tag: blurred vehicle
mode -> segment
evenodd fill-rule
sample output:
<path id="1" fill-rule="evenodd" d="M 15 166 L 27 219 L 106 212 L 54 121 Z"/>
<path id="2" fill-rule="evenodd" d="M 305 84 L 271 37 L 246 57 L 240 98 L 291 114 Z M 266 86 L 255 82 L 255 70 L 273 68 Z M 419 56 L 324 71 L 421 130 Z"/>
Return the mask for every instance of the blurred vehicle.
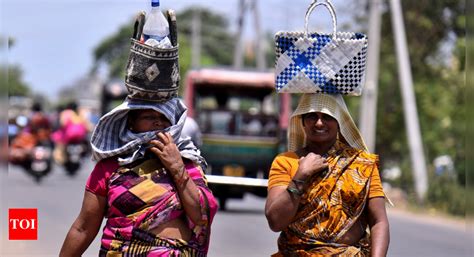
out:
<path id="1" fill-rule="evenodd" d="M 87 156 L 88 152 L 88 142 L 89 141 L 85 140 L 84 141 L 75 143 L 70 143 L 65 146 L 65 158 L 64 163 L 63 165 L 68 175 L 73 176 L 75 175 L 80 168 L 81 164 L 81 161 Z"/>
<path id="2" fill-rule="evenodd" d="M 52 150 L 53 146 L 50 138 L 51 132 L 51 123 L 44 112 L 43 112 L 41 104 L 36 103 L 31 107 L 32 111 L 29 117 L 23 116 L 18 116 L 14 123 L 13 120 L 11 126 L 17 126 L 17 130 L 16 135 L 12 135 L 10 147 L 9 158 L 10 163 L 21 166 L 31 175 L 33 176 L 36 182 L 40 182 L 42 178 L 48 174 L 52 167 Z"/>
<path id="3" fill-rule="evenodd" d="M 111 110 L 123 102 L 126 97 L 128 92 L 124 84 L 123 80 L 117 79 L 112 79 L 104 84 L 102 88 L 101 99 L 101 111 L 102 115 L 103 115 Z"/>
<path id="4" fill-rule="evenodd" d="M 14 118 L 10 118 L 8 121 L 8 138 L 9 142 L 13 142 L 12 141 L 19 133 L 21 129 L 19 124 L 17 123 L 17 119 Z"/>
<path id="5" fill-rule="evenodd" d="M 274 88 L 274 74 L 270 72 L 238 71 L 218 69 L 191 70 L 187 75 L 184 98 L 185 103 L 188 108 L 188 115 L 196 120 L 202 132 L 202 142 L 201 151 L 209 165 L 206 176 L 213 192 L 219 199 L 221 209 L 225 209 L 227 199 L 234 198 L 241 198 L 247 192 L 263 197 L 267 195 L 268 173 L 274 157 L 286 147 L 286 138 L 290 109 L 290 96 L 286 94 L 276 94 Z"/>
<path id="6" fill-rule="evenodd" d="M 50 173 L 52 166 L 52 154 L 53 148 L 51 144 L 39 144 L 32 149 L 31 156 L 28 161 L 24 163 L 25 167 L 34 178 L 37 183 L 39 183 L 43 177 L 44 177 Z"/>
<path id="7" fill-rule="evenodd" d="M 74 175 L 80 166 L 80 161 L 85 155 L 87 148 L 83 145 L 87 145 L 89 128 L 89 122 L 79 115 L 77 104 L 72 100 L 59 114 L 59 126 L 55 132 L 53 133 L 51 137 L 55 144 L 55 148 L 53 154 L 55 161 L 60 165 L 64 166 L 69 175 Z"/>
<path id="8" fill-rule="evenodd" d="M 52 145 L 46 142 L 36 143 L 28 148 L 11 148 L 9 158 L 10 163 L 16 165 L 20 166 L 34 178 L 37 183 L 41 182 L 42 178 L 49 174 L 52 168 Z"/>

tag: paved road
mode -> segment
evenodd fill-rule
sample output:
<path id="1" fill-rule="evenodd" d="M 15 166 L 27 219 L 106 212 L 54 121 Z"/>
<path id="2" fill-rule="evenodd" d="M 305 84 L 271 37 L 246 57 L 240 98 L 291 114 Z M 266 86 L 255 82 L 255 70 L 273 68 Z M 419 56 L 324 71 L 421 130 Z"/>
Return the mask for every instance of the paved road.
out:
<path id="1" fill-rule="evenodd" d="M 389 256 L 399 257 L 412 256 L 449 257 L 461 257 L 474 256 L 472 250 L 473 249 L 472 232 L 468 234 L 465 223 L 459 222 L 453 222 L 445 220 L 423 216 L 413 215 L 401 212 L 395 210 L 391 211 L 389 209 L 389 214 L 391 234 L 391 243 L 389 252 Z"/>
<path id="2" fill-rule="evenodd" d="M 42 184 L 38 185 L 20 169 L 11 166 L 6 174 L 3 169 L 0 174 L 1 184 L 1 207 L 0 220 L 5 221 L 0 223 L 1 234 L 0 256 L 56 256 L 61 246 L 67 231 L 78 213 L 83 194 L 83 189 L 87 176 L 93 165 L 90 161 L 85 161 L 82 169 L 77 176 L 72 178 L 67 175 L 57 166 Z M 213 224 L 209 257 L 235 257 L 239 256 L 253 257 L 268 256 L 276 251 L 276 241 L 278 234 L 271 232 L 268 227 L 264 215 L 264 199 L 247 195 L 243 201 L 235 200 L 229 200 L 228 211 L 218 213 Z M 472 241 L 467 245 L 468 236 L 463 226 L 456 223 L 454 226 L 444 220 L 415 216 L 398 211 L 390 210 L 389 215 L 391 226 L 391 244 L 389 256 L 417 257 L 424 256 L 442 257 L 447 256 L 473 256 L 468 254 L 468 247 L 473 245 Z M 38 208 L 39 220 L 39 239 L 35 241 L 8 241 L 7 216 L 8 208 L 21 208 L 24 207 Z M 97 237 L 84 256 L 97 256 L 99 245 L 99 237 Z"/>

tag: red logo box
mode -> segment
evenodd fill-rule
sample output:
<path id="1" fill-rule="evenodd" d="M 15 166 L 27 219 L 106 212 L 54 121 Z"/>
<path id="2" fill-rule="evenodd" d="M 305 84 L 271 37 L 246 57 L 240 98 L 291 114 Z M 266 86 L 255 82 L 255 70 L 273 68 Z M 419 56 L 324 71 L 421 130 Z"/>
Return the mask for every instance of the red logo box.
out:
<path id="1" fill-rule="evenodd" d="M 37 209 L 9 209 L 9 240 L 38 240 L 38 228 Z"/>

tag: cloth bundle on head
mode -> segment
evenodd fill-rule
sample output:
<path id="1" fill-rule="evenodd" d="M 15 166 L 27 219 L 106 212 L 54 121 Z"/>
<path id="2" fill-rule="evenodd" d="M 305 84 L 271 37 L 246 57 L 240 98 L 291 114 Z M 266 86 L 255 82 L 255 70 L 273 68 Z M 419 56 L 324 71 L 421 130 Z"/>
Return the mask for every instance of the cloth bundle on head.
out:
<path id="1" fill-rule="evenodd" d="M 322 112 L 336 119 L 339 125 L 340 134 L 350 146 L 358 149 L 367 151 L 367 148 L 359 131 L 352 119 L 345 103 L 341 95 L 322 94 L 314 93 L 306 93 L 308 94 L 303 94 L 296 109 L 290 119 L 288 134 L 289 134 L 288 143 L 288 151 L 294 151 L 305 146 L 306 137 L 303 126 L 302 117 L 303 114 L 313 112 Z"/>
<path id="2" fill-rule="evenodd" d="M 169 132 L 181 153 L 182 156 L 206 167 L 205 160 L 201 157 L 200 152 L 194 145 L 189 138 L 185 139 L 181 138 L 181 132 L 187 116 L 187 108 L 181 100 L 176 97 L 165 102 L 155 103 L 131 99 L 127 99 L 120 105 L 102 117 L 94 130 L 91 138 L 92 154 L 94 160 L 97 161 L 114 156 L 120 156 L 119 161 L 119 165 L 125 165 L 144 157 L 149 141 L 157 138 L 156 131 L 152 131 L 140 133 L 134 133 L 129 130 L 127 122 L 129 110 L 138 110 L 151 109 L 162 113 L 170 122 L 172 125 L 163 131 Z"/>

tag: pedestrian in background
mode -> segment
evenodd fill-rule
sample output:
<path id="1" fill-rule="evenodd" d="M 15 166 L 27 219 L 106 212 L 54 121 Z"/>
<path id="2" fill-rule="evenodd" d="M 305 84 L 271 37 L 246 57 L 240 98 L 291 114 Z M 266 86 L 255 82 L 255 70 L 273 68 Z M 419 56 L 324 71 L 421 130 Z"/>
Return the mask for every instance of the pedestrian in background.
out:
<path id="1" fill-rule="evenodd" d="M 288 151 L 277 156 L 273 161 L 269 175 L 268 196 L 265 208 L 265 212 L 270 228 L 276 232 L 281 232 L 278 241 L 278 252 L 272 256 L 386 256 L 389 243 L 389 225 L 385 208 L 385 197 L 379 176 L 377 155 L 368 153 L 364 142 L 348 111 L 342 96 L 325 94 L 304 94 L 290 120 Z"/>
<path id="2" fill-rule="evenodd" d="M 197 123 L 194 119 L 188 116 L 185 121 L 181 136 L 184 137 L 190 137 L 191 140 L 196 147 L 200 148 L 202 145 L 202 134 L 198 124 Z"/>

